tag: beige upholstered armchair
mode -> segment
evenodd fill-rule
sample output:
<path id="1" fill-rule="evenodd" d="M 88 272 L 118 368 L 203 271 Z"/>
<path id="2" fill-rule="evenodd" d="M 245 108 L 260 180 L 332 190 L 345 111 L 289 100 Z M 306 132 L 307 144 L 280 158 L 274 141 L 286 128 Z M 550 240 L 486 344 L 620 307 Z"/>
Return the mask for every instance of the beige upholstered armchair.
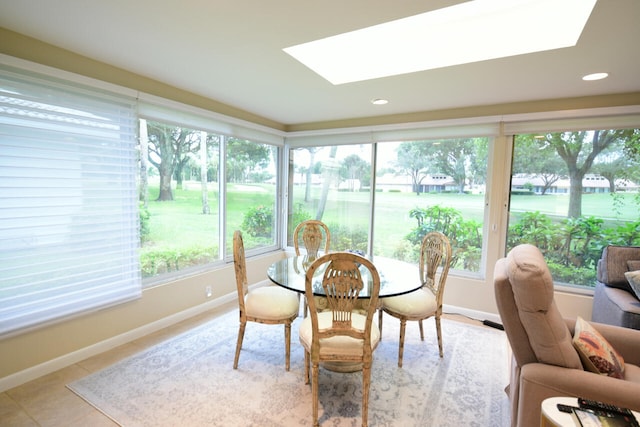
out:
<path id="1" fill-rule="evenodd" d="M 548 397 L 563 396 L 581 397 L 606 402 L 640 411 L 640 331 L 595 323 L 590 323 L 624 359 L 624 371 L 622 380 L 585 370 L 579 355 L 572 343 L 576 320 L 563 319 L 554 301 L 554 291 L 552 278 L 542 254 L 534 245 L 518 245 L 496 263 L 494 273 L 495 296 L 498 308 L 513 354 L 511 377 L 508 391 L 512 407 L 512 426 L 531 427 L 540 425 L 540 403 Z"/>

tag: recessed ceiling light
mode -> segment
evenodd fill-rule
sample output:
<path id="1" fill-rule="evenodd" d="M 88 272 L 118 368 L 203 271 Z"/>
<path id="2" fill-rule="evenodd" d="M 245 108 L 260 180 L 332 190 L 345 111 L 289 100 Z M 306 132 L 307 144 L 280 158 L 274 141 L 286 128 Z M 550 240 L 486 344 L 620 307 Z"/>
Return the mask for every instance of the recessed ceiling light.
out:
<path id="1" fill-rule="evenodd" d="M 456 65 L 573 46 L 576 44 L 597 0 L 474 0 L 429 12 L 285 48 L 284 51 L 335 85 Z M 544 31 L 524 30 L 540 27 L 540 22 L 544 22 Z"/>
<path id="2" fill-rule="evenodd" d="M 586 75 L 582 77 L 583 80 L 588 81 L 600 80 L 608 77 L 608 73 L 602 72 L 598 73 L 594 73 Z"/>
<path id="3" fill-rule="evenodd" d="M 371 100 L 371 103 L 375 105 L 384 105 L 388 103 L 389 101 L 386 99 L 377 98 Z"/>

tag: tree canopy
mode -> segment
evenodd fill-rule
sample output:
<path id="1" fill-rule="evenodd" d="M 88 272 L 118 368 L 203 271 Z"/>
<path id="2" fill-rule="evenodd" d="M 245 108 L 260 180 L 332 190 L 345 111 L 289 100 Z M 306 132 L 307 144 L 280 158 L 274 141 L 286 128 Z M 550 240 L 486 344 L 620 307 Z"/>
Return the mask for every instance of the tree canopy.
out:
<path id="1" fill-rule="evenodd" d="M 173 200 L 172 179 L 176 171 L 180 171 L 189 159 L 189 154 L 199 151 L 200 145 L 200 139 L 198 131 L 151 121 L 147 121 L 149 161 L 157 168 L 160 179 L 160 189 L 157 201 L 168 201 Z"/>
<path id="2" fill-rule="evenodd" d="M 602 153 L 618 144 L 635 147 L 637 143 L 638 134 L 637 130 L 605 130 L 551 133 L 535 138 L 541 150 L 553 149 L 565 163 L 570 182 L 570 187 L 568 216 L 572 218 L 579 218 L 582 214 L 582 181 L 584 177 L 592 168 L 597 157 Z"/>
<path id="3" fill-rule="evenodd" d="M 233 138 L 229 138 L 227 142 L 227 181 L 239 183 L 247 182 L 252 171 L 257 168 L 265 168 L 269 165 L 271 152 L 269 146 L 241 139 Z"/>

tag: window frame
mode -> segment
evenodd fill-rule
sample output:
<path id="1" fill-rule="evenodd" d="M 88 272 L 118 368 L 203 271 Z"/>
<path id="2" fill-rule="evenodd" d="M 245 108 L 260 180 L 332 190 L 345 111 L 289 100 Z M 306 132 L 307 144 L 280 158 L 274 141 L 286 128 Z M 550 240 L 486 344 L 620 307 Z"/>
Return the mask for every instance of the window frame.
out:
<path id="1" fill-rule="evenodd" d="M 218 258 L 209 263 L 185 268 L 178 271 L 169 272 L 143 279 L 143 288 L 161 285 L 166 282 L 186 277 L 203 272 L 213 267 L 220 266 L 233 262 L 233 256 L 231 242 L 232 231 L 228 231 L 226 206 L 227 196 L 226 165 L 227 151 L 227 142 L 229 138 L 247 139 L 252 142 L 264 144 L 273 147 L 276 151 L 275 169 L 277 173 L 281 170 L 283 147 L 283 140 L 277 131 L 268 132 L 262 127 L 237 122 L 229 123 L 221 120 L 220 116 L 205 110 L 149 95 L 139 96 L 138 113 L 138 119 L 161 122 L 221 136 L 222 140 L 219 147 L 218 157 L 218 189 L 219 199 L 217 207 L 219 216 L 218 253 Z M 260 255 L 276 251 L 283 247 L 280 238 L 283 222 L 278 215 L 282 191 L 282 176 L 278 174 L 276 180 L 276 196 L 274 203 L 275 227 L 273 244 L 254 248 L 247 248 L 246 252 L 248 257 Z M 238 131 L 237 135 L 226 134 L 221 131 Z"/>

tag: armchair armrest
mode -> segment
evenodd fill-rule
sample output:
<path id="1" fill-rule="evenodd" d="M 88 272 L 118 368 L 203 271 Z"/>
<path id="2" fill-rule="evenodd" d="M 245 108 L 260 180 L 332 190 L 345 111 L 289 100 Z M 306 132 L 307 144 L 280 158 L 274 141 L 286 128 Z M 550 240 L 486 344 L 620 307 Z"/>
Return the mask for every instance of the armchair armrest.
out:
<path id="1" fill-rule="evenodd" d="M 590 322 L 597 331 L 601 333 L 604 338 L 610 343 L 613 348 L 617 350 L 624 359 L 625 363 L 629 363 L 640 366 L 640 330 L 637 330 L 623 327 L 592 322 Z M 565 319 L 572 335 L 574 334 L 575 320 L 571 319 Z"/>
<path id="2" fill-rule="evenodd" d="M 581 397 L 611 403 L 640 412 L 640 383 L 632 382 L 599 375 L 591 372 L 537 363 L 530 363 L 521 368 L 518 414 L 518 426 L 533 426 L 540 425 L 540 408 L 543 400 L 550 397 L 566 396 Z"/>

